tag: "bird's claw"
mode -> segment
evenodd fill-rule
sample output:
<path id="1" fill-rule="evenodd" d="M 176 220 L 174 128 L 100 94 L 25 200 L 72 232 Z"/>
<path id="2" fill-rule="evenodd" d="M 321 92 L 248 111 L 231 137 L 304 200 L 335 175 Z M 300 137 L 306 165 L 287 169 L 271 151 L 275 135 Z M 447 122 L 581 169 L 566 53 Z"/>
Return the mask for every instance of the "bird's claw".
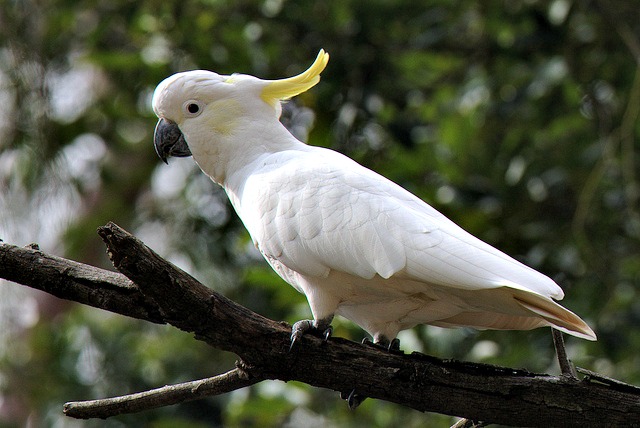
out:
<path id="1" fill-rule="evenodd" d="M 291 351 L 296 343 L 300 340 L 303 335 L 314 328 L 313 321 L 309 320 L 300 320 L 293 324 L 292 329 L 291 337 L 291 341 L 289 351 Z"/>
<path id="2" fill-rule="evenodd" d="M 373 341 L 368 338 L 363 338 L 362 343 L 366 345 L 385 350 L 392 353 L 403 353 L 400 349 L 400 342 L 398 338 L 390 340 L 383 336 L 376 336 Z M 346 400 L 350 410 L 355 410 L 367 397 L 357 393 L 354 388 L 348 395 L 342 393 L 340 397 Z"/>
<path id="3" fill-rule="evenodd" d="M 362 340 L 362 344 L 383 349 L 390 352 L 395 353 L 404 353 L 400 349 L 400 342 L 398 338 L 394 338 L 394 339 L 390 341 L 383 337 L 373 341 L 369 338 L 365 338 Z"/>
<path id="4" fill-rule="evenodd" d="M 395 338 L 389 342 L 387 349 L 391 352 L 399 352 L 400 350 L 400 340 L 397 338 Z"/>
<path id="5" fill-rule="evenodd" d="M 322 334 L 323 342 L 327 342 L 328 340 L 331 336 L 333 332 L 333 328 L 331 325 L 325 329 Z"/>
<path id="6" fill-rule="evenodd" d="M 346 400 L 349 408 L 350 410 L 354 410 L 368 397 L 365 397 L 357 393 L 355 389 L 354 389 L 347 395 L 346 393 L 342 393 L 340 394 L 341 398 Z"/>
<path id="7" fill-rule="evenodd" d="M 291 340 L 289 351 L 293 349 L 294 345 L 299 342 L 303 335 L 309 332 L 319 332 L 320 337 L 324 340 L 322 341 L 326 343 L 331 336 L 333 331 L 331 324 L 331 319 L 324 320 L 317 321 L 307 320 L 301 320 L 294 323 L 292 327 Z"/>

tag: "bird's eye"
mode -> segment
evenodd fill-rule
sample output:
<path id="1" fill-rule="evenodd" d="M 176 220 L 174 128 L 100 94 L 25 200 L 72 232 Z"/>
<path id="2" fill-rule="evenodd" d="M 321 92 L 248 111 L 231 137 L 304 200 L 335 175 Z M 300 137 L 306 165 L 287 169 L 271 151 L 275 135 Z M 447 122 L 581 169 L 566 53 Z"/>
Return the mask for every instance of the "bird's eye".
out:
<path id="1" fill-rule="evenodd" d="M 199 101 L 191 100 L 186 102 L 185 103 L 183 107 L 185 112 L 187 116 L 192 117 L 198 116 L 201 113 L 202 109 L 202 105 Z"/>

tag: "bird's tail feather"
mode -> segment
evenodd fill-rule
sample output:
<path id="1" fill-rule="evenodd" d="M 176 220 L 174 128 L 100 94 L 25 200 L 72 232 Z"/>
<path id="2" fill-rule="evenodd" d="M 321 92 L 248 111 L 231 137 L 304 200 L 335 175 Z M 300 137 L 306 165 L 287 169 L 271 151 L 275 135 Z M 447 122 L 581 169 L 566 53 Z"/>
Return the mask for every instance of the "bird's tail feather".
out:
<path id="1" fill-rule="evenodd" d="M 558 304 L 552 300 L 532 293 L 522 292 L 518 290 L 514 293 L 514 298 L 520 305 L 544 319 L 555 328 L 571 335 L 593 341 L 597 340 L 596 335 L 592 329 L 579 317 L 572 312 Z"/>

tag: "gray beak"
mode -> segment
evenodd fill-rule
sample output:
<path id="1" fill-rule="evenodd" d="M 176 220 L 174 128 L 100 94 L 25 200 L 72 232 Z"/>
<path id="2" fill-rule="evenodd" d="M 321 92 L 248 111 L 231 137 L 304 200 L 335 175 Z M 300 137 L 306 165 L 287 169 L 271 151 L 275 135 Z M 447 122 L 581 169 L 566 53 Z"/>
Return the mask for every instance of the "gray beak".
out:
<path id="1" fill-rule="evenodd" d="M 177 124 L 168 120 L 161 118 L 157 123 L 154 134 L 154 146 L 157 154 L 163 162 L 168 163 L 167 159 L 172 156 L 177 157 L 186 157 L 192 155 L 185 139 Z"/>

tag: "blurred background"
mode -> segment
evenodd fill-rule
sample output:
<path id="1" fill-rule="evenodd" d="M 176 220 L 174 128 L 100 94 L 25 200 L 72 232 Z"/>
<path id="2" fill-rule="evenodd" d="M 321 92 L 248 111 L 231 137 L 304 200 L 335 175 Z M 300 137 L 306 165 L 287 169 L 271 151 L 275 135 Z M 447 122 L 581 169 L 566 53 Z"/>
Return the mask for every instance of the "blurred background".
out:
<path id="1" fill-rule="evenodd" d="M 270 318 L 292 322 L 311 315 L 304 298 L 275 275 L 257 253 L 221 189 L 209 181 L 188 157 L 161 164 L 151 144 L 156 120 L 149 104 L 155 85 L 174 72 L 203 67 L 224 74 L 242 72 L 265 78 L 283 78 L 304 70 L 322 47 L 332 55 L 320 85 L 286 104 L 282 121 L 303 141 L 340 151 L 416 193 L 470 232 L 558 281 L 567 293 L 563 304 L 584 318 L 598 332 L 598 343 L 567 337 L 568 351 L 575 364 L 630 383 L 640 384 L 640 120 L 640 8 L 635 0 L 585 1 L 537 0 L 472 1 L 354 0 L 299 2 L 281 0 L 201 1 L 150 0 L 9 0 L 0 3 L 0 238 L 15 245 L 38 242 L 44 251 L 111 269 L 96 228 L 111 220 L 128 229 L 161 254 L 226 296 Z M 219 397 L 108 420 L 78 422 L 62 416 L 63 402 L 118 395 L 218 374 L 232 367 L 236 356 L 218 351 L 171 327 L 153 325 L 65 301 L 0 280 L 0 426 L 108 427 L 289 426 L 448 426 L 455 418 L 421 413 L 370 399 L 352 413 L 336 393 L 295 383 L 268 382 Z M 549 328 L 517 333 L 419 327 L 400 335 L 403 350 L 558 374 Z M 346 320 L 337 319 L 334 334 L 360 341 L 365 333 Z"/>

